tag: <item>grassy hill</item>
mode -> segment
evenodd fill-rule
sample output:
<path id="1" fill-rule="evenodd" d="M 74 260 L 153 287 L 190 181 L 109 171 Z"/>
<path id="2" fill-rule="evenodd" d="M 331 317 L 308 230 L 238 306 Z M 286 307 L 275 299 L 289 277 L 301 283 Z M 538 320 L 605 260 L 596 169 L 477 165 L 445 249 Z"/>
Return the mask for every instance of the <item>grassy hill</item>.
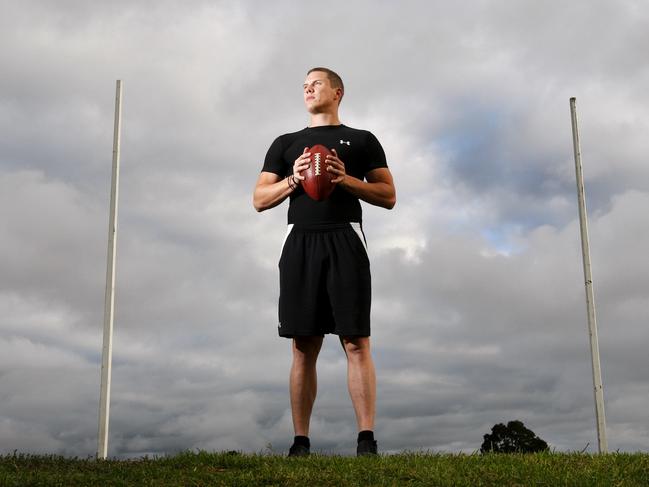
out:
<path id="1" fill-rule="evenodd" d="M 235 453 L 186 452 L 173 456 L 127 460 L 97 461 L 93 459 L 73 459 L 54 456 L 40 456 L 16 454 L 0 457 L 0 486 L 211 486 L 455 486 L 649 486 L 649 454 L 613 454 L 599 455 L 548 453 L 536 454 L 513 454 L 467 455 L 408 453 L 367 458 L 316 455 L 306 458 L 288 458 L 272 455 L 251 455 Z"/>

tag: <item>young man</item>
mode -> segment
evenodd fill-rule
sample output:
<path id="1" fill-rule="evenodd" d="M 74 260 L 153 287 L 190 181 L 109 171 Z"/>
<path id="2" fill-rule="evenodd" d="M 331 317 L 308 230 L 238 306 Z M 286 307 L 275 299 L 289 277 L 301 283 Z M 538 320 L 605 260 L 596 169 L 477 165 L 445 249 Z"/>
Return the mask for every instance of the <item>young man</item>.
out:
<path id="1" fill-rule="evenodd" d="M 308 128 L 278 137 L 270 147 L 254 191 L 253 204 L 258 212 L 273 208 L 289 197 L 288 228 L 280 259 L 279 335 L 292 339 L 293 360 L 290 375 L 290 398 L 295 437 L 289 456 L 309 455 L 309 424 L 317 389 L 316 362 L 325 334 L 337 334 L 347 357 L 349 391 L 355 411 L 358 425 L 357 456 L 377 454 L 377 445 L 373 435 L 376 391 L 375 372 L 370 350 L 370 272 L 365 240 L 362 230 L 362 212 L 359 200 L 389 209 L 396 203 L 395 189 L 382 146 L 369 131 L 354 129 L 341 124 L 337 110 L 345 91 L 341 78 L 329 69 L 320 67 L 309 70 L 303 86 L 303 97 L 310 119 Z M 330 149 L 334 156 L 327 156 L 326 170 L 333 174 L 336 187 L 328 199 L 320 202 L 311 199 L 302 188 L 303 172 L 312 162 L 308 148 L 320 143 Z"/>

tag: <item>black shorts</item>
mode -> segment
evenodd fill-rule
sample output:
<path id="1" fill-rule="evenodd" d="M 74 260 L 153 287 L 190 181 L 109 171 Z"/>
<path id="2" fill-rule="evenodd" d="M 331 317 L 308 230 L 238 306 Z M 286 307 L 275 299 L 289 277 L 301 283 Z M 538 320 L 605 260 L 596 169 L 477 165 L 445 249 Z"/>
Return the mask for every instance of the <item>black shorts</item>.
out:
<path id="1" fill-rule="evenodd" d="M 279 263 L 280 285 L 278 332 L 280 336 L 290 338 L 298 336 L 320 336 L 331 333 L 341 336 L 370 336 L 370 319 L 371 287 L 370 266 L 364 236 L 359 222 L 328 225 L 290 225 L 283 247 Z"/>

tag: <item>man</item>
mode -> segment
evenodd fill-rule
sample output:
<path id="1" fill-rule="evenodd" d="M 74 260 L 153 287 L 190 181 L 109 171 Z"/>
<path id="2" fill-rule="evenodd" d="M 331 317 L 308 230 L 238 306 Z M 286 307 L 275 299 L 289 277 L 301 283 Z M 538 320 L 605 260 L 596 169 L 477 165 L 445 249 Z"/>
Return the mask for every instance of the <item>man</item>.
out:
<path id="1" fill-rule="evenodd" d="M 316 362 L 325 334 L 332 333 L 338 335 L 346 355 L 348 366 L 348 387 L 358 422 L 357 455 L 377 455 L 377 444 L 373 436 L 376 392 L 375 372 L 370 349 L 370 272 L 365 240 L 362 230 L 362 210 L 359 200 L 389 209 L 395 205 L 396 197 L 393 179 L 387 165 L 384 152 L 378 140 L 368 131 L 354 129 L 341 124 L 337 110 L 345 91 L 341 78 L 330 69 L 319 67 L 309 70 L 303 86 L 304 103 L 310 116 L 308 128 L 278 137 L 269 149 L 253 194 L 253 204 L 258 212 L 275 207 L 289 197 L 288 228 L 280 259 L 279 335 L 292 339 L 293 360 L 290 373 L 290 398 L 295 437 L 288 456 L 306 456 L 310 453 L 309 424 L 317 389 Z M 333 156 L 327 156 L 326 170 L 333 174 L 336 186 L 329 199 L 318 202 L 310 198 L 301 187 L 302 173 L 312 162 L 308 148 L 320 143 L 331 149 Z"/>

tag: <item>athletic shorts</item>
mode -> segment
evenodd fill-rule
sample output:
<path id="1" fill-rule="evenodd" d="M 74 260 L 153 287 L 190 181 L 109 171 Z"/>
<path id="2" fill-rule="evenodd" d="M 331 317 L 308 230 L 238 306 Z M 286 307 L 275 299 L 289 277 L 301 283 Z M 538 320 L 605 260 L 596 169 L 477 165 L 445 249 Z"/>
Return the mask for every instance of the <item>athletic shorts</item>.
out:
<path id="1" fill-rule="evenodd" d="M 321 336 L 331 333 L 341 336 L 370 336 L 371 275 L 365 239 L 360 223 L 344 223 L 323 225 L 289 225 L 279 261 L 280 286 L 278 331 L 280 336 L 290 338 L 298 336 Z"/>

